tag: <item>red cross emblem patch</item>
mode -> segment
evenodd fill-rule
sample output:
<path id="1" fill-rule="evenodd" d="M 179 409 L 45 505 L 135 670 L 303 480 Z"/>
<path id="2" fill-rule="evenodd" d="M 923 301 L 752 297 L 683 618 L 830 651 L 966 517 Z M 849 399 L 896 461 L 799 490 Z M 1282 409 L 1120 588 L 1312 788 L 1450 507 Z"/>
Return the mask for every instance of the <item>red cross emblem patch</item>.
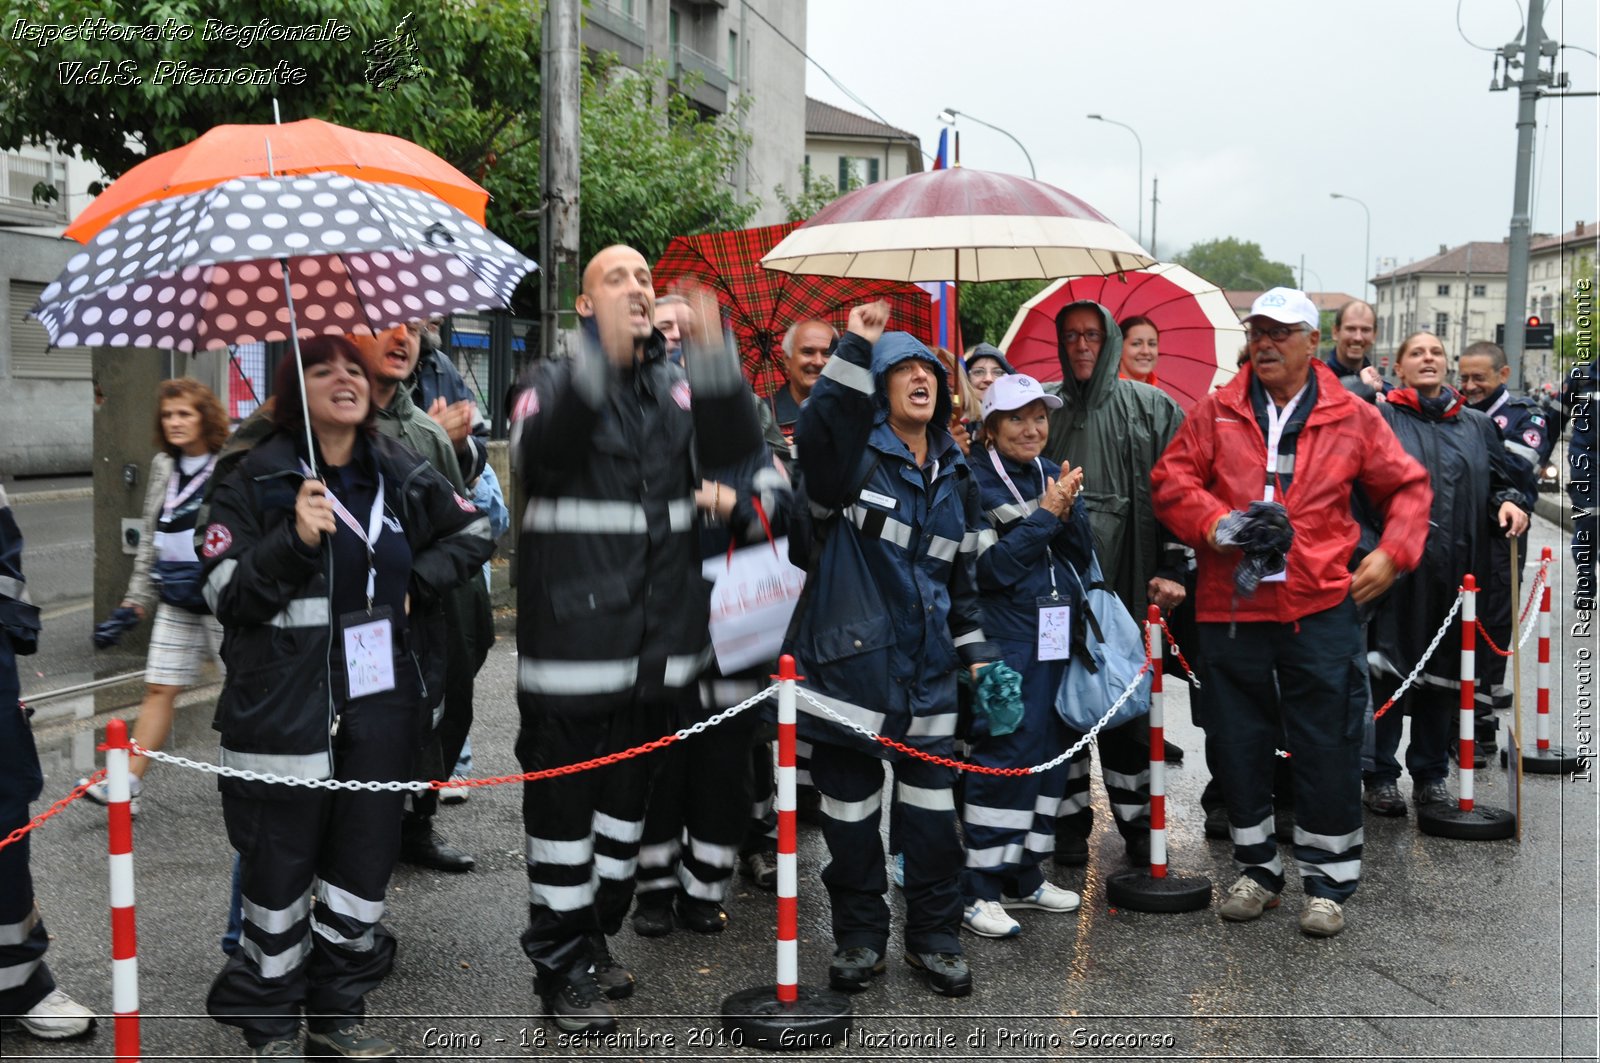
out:
<path id="1" fill-rule="evenodd" d="M 206 558 L 214 558 L 226 552 L 231 545 L 232 540 L 231 533 L 225 525 L 218 523 L 212 523 L 206 527 L 203 543 L 203 553 Z"/>

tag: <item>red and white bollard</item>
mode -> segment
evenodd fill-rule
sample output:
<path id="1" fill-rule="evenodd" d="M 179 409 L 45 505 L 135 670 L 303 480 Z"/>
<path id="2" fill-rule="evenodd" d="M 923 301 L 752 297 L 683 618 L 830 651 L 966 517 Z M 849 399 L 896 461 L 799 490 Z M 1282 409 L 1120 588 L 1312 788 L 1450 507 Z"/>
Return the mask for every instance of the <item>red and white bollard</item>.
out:
<path id="1" fill-rule="evenodd" d="M 1145 625 L 1148 664 L 1151 670 L 1151 686 L 1149 715 L 1150 747 L 1149 788 L 1151 822 L 1150 833 L 1150 861 L 1148 867 L 1118 873 L 1107 879 L 1107 899 L 1112 905 L 1136 911 L 1169 913 L 1198 910 L 1210 906 L 1212 883 L 1204 877 L 1169 876 L 1166 830 L 1166 775 L 1163 697 L 1163 642 L 1160 609 L 1150 604 Z"/>
<path id="2" fill-rule="evenodd" d="M 1565 774 L 1577 771 L 1580 761 L 1575 752 L 1564 746 L 1552 745 L 1550 709 L 1551 665 L 1550 656 L 1552 593 L 1548 573 L 1553 560 L 1552 550 L 1546 546 L 1542 553 L 1540 573 L 1545 573 L 1537 624 L 1538 646 L 1536 709 L 1536 748 L 1522 756 L 1523 771 L 1538 774 Z"/>
<path id="3" fill-rule="evenodd" d="M 785 654 L 779 661 L 777 708 L 778 754 L 775 801 L 778 817 L 776 983 L 738 991 L 722 1001 L 722 1026 L 729 1046 L 780 1050 L 844 1048 L 853 1017 L 849 998 L 835 990 L 800 985 L 798 975 L 798 898 L 796 789 L 797 674 L 795 658 Z"/>
<path id="4" fill-rule="evenodd" d="M 125 721 L 114 719 L 107 724 L 106 761 L 108 785 L 109 891 L 112 940 L 112 1005 L 114 1016 L 114 1049 L 117 1060 L 137 1060 L 141 1058 L 139 1017 L 135 901 L 129 771 L 130 749 Z"/>
<path id="5" fill-rule="evenodd" d="M 1461 618 L 1462 632 L 1460 668 L 1459 731 L 1458 745 L 1459 797 L 1457 804 L 1418 804 L 1417 809 L 1418 828 L 1429 835 L 1468 840 L 1493 840 L 1513 837 L 1516 831 L 1516 816 L 1508 810 L 1478 804 L 1475 799 L 1475 773 L 1473 767 L 1475 748 L 1475 661 L 1477 620 L 1476 607 L 1477 581 L 1471 573 L 1463 578 Z"/>

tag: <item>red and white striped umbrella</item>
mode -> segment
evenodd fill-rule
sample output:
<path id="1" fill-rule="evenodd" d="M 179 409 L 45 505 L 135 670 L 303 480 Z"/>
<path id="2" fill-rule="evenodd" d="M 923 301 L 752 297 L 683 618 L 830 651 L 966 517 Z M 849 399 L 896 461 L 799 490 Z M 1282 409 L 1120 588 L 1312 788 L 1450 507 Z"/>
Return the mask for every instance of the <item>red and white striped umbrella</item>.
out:
<path id="1" fill-rule="evenodd" d="M 1015 279 L 1099 275 L 1141 268 L 1155 262 L 1136 242 L 1086 202 L 1048 184 L 1016 176 L 958 167 L 914 174 L 868 186 L 839 198 L 792 232 L 761 260 L 766 269 L 836 277 L 920 282 L 939 281 L 978 282 Z"/>
<path id="2" fill-rule="evenodd" d="M 1022 305 L 1000 345 L 1014 369 L 1043 380 L 1062 380 L 1054 320 L 1062 309 L 1073 302 L 1092 300 L 1104 306 L 1117 321 L 1136 314 L 1148 317 L 1158 329 L 1160 354 L 1155 371 L 1158 384 L 1187 410 L 1200 398 L 1233 378 L 1239 349 L 1245 341 L 1243 328 L 1223 291 L 1180 264 L 1160 263 L 1120 276 L 1075 277 L 1056 282 Z"/>

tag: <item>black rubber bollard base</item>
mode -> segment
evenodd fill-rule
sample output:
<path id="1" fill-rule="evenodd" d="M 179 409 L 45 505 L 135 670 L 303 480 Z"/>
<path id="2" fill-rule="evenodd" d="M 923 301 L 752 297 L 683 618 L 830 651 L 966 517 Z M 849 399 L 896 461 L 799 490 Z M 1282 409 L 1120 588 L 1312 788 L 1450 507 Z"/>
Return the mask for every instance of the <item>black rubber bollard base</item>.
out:
<path id="1" fill-rule="evenodd" d="M 1153 878 L 1148 867 L 1137 871 L 1125 871 L 1112 876 L 1107 880 L 1106 893 L 1108 904 L 1134 911 L 1154 913 L 1176 913 L 1201 910 L 1209 907 L 1212 897 L 1212 882 L 1204 877 L 1168 875 L 1162 878 Z"/>
<path id="2" fill-rule="evenodd" d="M 1579 759 L 1576 753 L 1567 747 L 1553 745 L 1545 750 L 1531 749 L 1524 753 L 1522 760 L 1523 769 L 1526 773 L 1556 775 L 1573 773 L 1579 769 Z"/>
<path id="3" fill-rule="evenodd" d="M 852 1006 L 846 994 L 827 989 L 798 986 L 798 1000 L 792 1003 L 780 1003 L 776 997 L 776 986 L 766 985 L 741 991 L 726 997 L 722 1004 L 722 1024 L 730 1046 L 776 1050 L 841 1049 L 847 1048 L 846 1037 L 852 1022 Z"/>
<path id="4" fill-rule="evenodd" d="M 1516 829 L 1515 815 L 1509 810 L 1477 804 L 1471 811 L 1461 811 L 1457 803 L 1424 805 L 1417 809 L 1417 824 L 1423 833 L 1433 836 L 1465 840 L 1499 840 L 1513 837 Z"/>

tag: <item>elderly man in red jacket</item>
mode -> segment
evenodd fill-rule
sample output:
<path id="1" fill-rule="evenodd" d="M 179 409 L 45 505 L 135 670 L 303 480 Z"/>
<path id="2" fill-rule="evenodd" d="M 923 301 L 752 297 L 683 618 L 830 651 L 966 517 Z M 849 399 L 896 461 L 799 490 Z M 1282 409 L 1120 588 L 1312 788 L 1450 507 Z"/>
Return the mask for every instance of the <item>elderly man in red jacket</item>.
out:
<path id="1" fill-rule="evenodd" d="M 1152 473 L 1156 517 L 1200 555 L 1196 610 L 1219 763 L 1212 767 L 1222 783 L 1240 876 L 1219 910 L 1224 919 L 1244 922 L 1277 905 L 1285 880 L 1275 838 L 1271 789 L 1274 749 L 1285 740 L 1292 758 L 1297 816 L 1293 845 L 1307 900 L 1299 921 L 1303 933 L 1332 937 L 1345 925 L 1342 904 L 1357 888 L 1363 843 L 1360 756 L 1366 696 L 1357 606 L 1385 592 L 1399 572 L 1416 566 L 1427 534 L 1431 492 L 1425 470 L 1408 456 L 1373 408 L 1353 397 L 1315 354 L 1320 336 L 1315 305 L 1300 291 L 1276 287 L 1257 298 L 1246 321 L 1250 361 L 1232 383 L 1198 402 Z M 1383 518 L 1383 539 L 1351 574 L 1348 564 L 1359 537 L 1350 500 L 1358 484 Z M 1271 542 L 1287 550 L 1273 563 Z"/>

